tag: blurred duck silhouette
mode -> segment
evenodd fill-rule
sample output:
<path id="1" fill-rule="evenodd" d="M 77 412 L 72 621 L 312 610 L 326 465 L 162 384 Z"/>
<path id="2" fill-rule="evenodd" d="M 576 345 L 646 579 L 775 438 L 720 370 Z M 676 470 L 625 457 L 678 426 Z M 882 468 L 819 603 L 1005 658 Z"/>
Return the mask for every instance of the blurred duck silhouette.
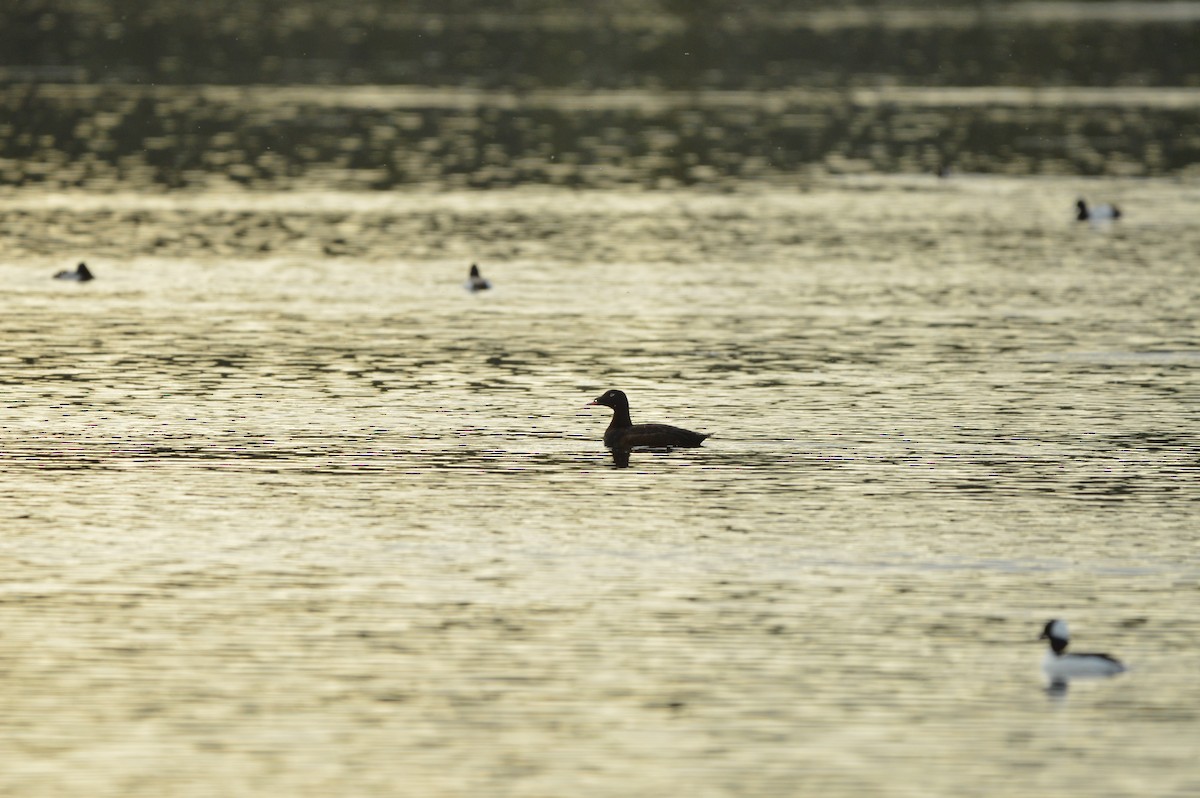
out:
<path id="1" fill-rule="evenodd" d="M 489 281 L 482 277 L 476 264 L 472 264 L 468 278 L 464 286 L 468 291 L 475 292 L 490 289 L 491 285 Z"/>
<path id="2" fill-rule="evenodd" d="M 1122 214 L 1118 206 L 1107 204 L 1090 206 L 1081 198 L 1076 201 L 1076 221 L 1090 221 L 1095 223 L 1110 222 L 1120 218 Z"/>
<path id="3" fill-rule="evenodd" d="M 54 279 L 82 282 L 93 280 L 94 276 L 84 262 L 80 262 L 74 271 L 61 270 L 54 275 Z"/>

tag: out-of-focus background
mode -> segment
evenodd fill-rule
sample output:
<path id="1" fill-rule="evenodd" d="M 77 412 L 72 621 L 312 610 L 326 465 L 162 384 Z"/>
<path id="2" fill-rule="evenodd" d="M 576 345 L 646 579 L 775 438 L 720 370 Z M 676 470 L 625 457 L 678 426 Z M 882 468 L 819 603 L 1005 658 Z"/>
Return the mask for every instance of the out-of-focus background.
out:
<path id="1" fill-rule="evenodd" d="M 145 3 L 17 0 L 0 9 L 0 175 L 6 185 L 196 187 L 223 180 L 254 187 L 390 188 L 415 184 L 481 188 L 532 183 L 581 187 L 688 185 L 795 176 L 810 170 L 920 173 L 943 170 L 1024 175 L 1159 176 L 1193 174 L 1200 155 L 1200 115 L 1192 93 L 1200 87 L 1200 11 L 1191 3 L 887 3 L 855 5 L 803 2 L 380 2 L 334 5 L 318 2 Z"/>

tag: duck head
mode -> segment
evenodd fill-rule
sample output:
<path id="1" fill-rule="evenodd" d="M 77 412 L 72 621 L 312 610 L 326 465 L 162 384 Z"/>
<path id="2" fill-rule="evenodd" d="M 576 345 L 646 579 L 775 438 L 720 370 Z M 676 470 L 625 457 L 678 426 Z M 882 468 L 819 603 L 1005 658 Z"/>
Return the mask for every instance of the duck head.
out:
<path id="1" fill-rule="evenodd" d="M 1040 636 L 1039 640 L 1045 639 L 1049 641 L 1051 647 L 1056 654 L 1061 654 L 1066 648 L 1069 642 L 1069 630 L 1066 622 L 1060 619 L 1052 619 L 1046 623 Z"/>
<path id="2" fill-rule="evenodd" d="M 625 394 L 619 390 L 614 389 L 608 391 L 601 396 L 589 403 L 588 406 L 599 405 L 610 407 L 615 410 L 623 408 L 628 410 L 628 400 Z"/>

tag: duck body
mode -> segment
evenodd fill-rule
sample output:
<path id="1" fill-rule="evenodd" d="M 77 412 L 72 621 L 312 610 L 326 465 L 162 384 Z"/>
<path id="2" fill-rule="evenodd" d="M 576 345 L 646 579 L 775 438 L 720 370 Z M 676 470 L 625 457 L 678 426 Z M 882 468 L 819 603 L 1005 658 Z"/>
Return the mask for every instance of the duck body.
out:
<path id="1" fill-rule="evenodd" d="M 1066 621 L 1054 619 L 1046 624 L 1039 639 L 1048 639 L 1050 647 L 1043 659 L 1042 668 L 1048 679 L 1053 683 L 1062 683 L 1074 678 L 1104 677 L 1116 675 L 1127 670 L 1125 665 L 1110 655 L 1099 653 L 1066 653 L 1069 640 L 1069 633 Z"/>
<path id="2" fill-rule="evenodd" d="M 489 281 L 481 276 L 480 272 L 476 264 L 472 264 L 468 278 L 464 286 L 469 291 L 474 292 L 491 289 L 491 285 Z"/>
<path id="3" fill-rule="evenodd" d="M 1047 651 L 1042 664 L 1043 671 L 1052 682 L 1058 682 L 1076 678 L 1103 677 L 1112 676 L 1128 670 L 1120 661 L 1106 654 L 1088 653 L 1072 653 L 1056 654 L 1052 651 Z"/>
<path id="4" fill-rule="evenodd" d="M 610 390 L 589 404 L 610 407 L 615 412 L 603 438 L 605 446 L 615 451 L 627 452 L 635 448 L 698 448 L 709 435 L 665 424 L 633 424 L 630 415 L 628 399 L 622 391 Z"/>
<path id="5" fill-rule="evenodd" d="M 90 271 L 84 262 L 80 262 L 74 271 L 61 270 L 54 275 L 54 279 L 71 281 L 84 282 L 93 280 L 94 276 Z"/>
<path id="6" fill-rule="evenodd" d="M 700 446 L 708 435 L 665 424 L 644 424 L 616 427 L 611 422 L 604 435 L 604 444 L 611 449 L 629 450 L 635 448 L 692 448 Z"/>
<path id="7" fill-rule="evenodd" d="M 1120 218 L 1122 214 L 1119 208 L 1115 205 L 1103 204 L 1089 207 L 1085 200 L 1079 199 L 1076 203 L 1076 221 L 1085 221 L 1100 222 L 1113 221 Z"/>

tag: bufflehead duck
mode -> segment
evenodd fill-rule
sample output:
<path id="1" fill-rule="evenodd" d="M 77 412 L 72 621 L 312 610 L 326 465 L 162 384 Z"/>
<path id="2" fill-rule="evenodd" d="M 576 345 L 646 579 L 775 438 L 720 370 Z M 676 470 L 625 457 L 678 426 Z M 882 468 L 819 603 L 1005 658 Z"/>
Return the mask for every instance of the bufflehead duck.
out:
<path id="1" fill-rule="evenodd" d="M 1091 207 L 1082 198 L 1077 200 L 1076 205 L 1077 210 L 1076 221 L 1083 221 L 1104 222 L 1119 219 L 1122 215 L 1120 209 L 1114 205 L 1104 204 Z"/>
<path id="2" fill-rule="evenodd" d="M 75 271 L 69 271 L 63 270 L 58 272 L 54 275 L 54 279 L 84 282 L 93 280 L 94 276 L 90 271 L 84 262 L 80 262 Z"/>
<path id="3" fill-rule="evenodd" d="M 465 284 L 466 289 L 473 292 L 482 290 L 486 290 L 491 288 L 490 282 L 481 276 L 477 265 L 472 263 L 468 279 Z"/>
<path id="4" fill-rule="evenodd" d="M 615 412 L 603 438 L 605 446 L 616 451 L 627 452 L 636 447 L 655 448 L 698 448 L 709 435 L 663 424 L 633 424 L 631 420 L 628 399 L 621 390 L 610 390 L 587 405 L 600 405 L 612 408 Z"/>
<path id="5" fill-rule="evenodd" d="M 1065 653 L 1069 640 L 1069 631 L 1066 621 L 1059 619 L 1055 619 L 1047 622 L 1039 639 L 1048 639 L 1050 648 L 1047 652 L 1043 661 L 1043 670 L 1053 684 L 1062 684 L 1073 678 L 1100 677 L 1111 676 L 1125 671 L 1126 667 L 1121 662 L 1106 654 L 1096 653 Z"/>

